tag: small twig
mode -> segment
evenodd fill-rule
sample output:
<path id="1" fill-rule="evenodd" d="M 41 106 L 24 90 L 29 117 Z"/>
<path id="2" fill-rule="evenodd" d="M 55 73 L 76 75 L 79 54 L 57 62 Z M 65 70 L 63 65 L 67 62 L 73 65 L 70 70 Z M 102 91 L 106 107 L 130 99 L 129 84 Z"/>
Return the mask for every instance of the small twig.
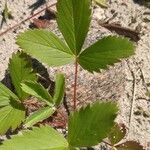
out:
<path id="1" fill-rule="evenodd" d="M 48 8 L 52 7 L 56 5 L 56 3 L 55 3 L 51 4 L 51 5 L 46 7 L 38 12 L 23 20 L 19 23 L 14 25 L 14 26 L 11 27 L 5 30 L 4 32 L 0 33 L 0 37 L 1 36 L 14 29 L 18 27 L 25 22 L 33 18 L 38 15 L 44 11 Z"/>

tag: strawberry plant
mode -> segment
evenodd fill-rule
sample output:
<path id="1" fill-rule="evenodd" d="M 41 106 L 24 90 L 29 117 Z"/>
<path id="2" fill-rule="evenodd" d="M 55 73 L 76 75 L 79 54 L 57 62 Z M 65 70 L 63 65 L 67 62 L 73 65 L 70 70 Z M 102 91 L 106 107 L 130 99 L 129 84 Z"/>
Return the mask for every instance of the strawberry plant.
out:
<path id="1" fill-rule="evenodd" d="M 17 54 L 12 56 L 12 59 L 10 59 L 9 67 L 9 71 L 11 78 L 13 84 L 15 88 L 15 93 L 14 93 L 7 88 L 6 86 L 1 83 L 0 84 L 0 133 L 1 135 L 6 133 L 11 127 L 12 131 L 14 130 L 24 121 L 25 117 L 25 108 L 22 102 L 30 96 L 24 92 L 21 88 L 21 87 L 20 83 L 25 80 L 29 80 L 36 81 L 37 79 L 36 75 L 32 70 L 32 68 L 30 62 L 26 60 L 25 54 L 21 53 L 17 53 Z"/>
<path id="2" fill-rule="evenodd" d="M 12 132 L 13 131 L 23 122 L 25 127 L 29 127 L 47 118 L 53 114 L 56 108 L 55 107 L 59 106 L 62 100 L 64 88 L 64 75 L 62 74 L 57 74 L 56 77 L 56 84 L 54 97 L 51 96 L 48 92 L 41 84 L 37 83 L 37 78 L 36 74 L 33 70 L 31 64 L 31 60 L 30 62 L 27 56 L 27 55 L 21 52 L 17 52 L 15 55 L 14 53 L 11 60 L 10 58 L 9 67 L 9 71 L 13 85 L 14 85 L 15 89 L 14 93 L 5 86 L 4 84 L 0 83 L 0 135 L 5 134 L 10 128 Z M 25 117 L 26 111 L 24 104 L 29 98 L 30 95 L 34 95 L 37 99 L 42 101 L 45 102 L 46 106 L 38 110 L 29 116 Z"/>
<path id="3" fill-rule="evenodd" d="M 90 45 L 90 47 L 84 48 L 83 45 L 88 32 L 91 20 L 91 0 L 58 0 L 57 5 L 57 20 L 58 26 L 64 38 L 65 42 L 51 32 L 46 30 L 30 30 L 23 33 L 17 38 L 17 44 L 21 47 L 24 52 L 43 63 L 47 64 L 51 67 L 64 65 L 70 63 L 74 63 L 75 69 L 73 104 L 73 110 L 68 118 L 68 125 L 66 138 L 50 126 L 46 125 L 47 126 L 34 127 L 30 130 L 23 131 L 21 135 L 16 135 L 12 137 L 12 139 L 4 141 L 0 148 L 3 150 L 23 150 L 27 149 L 32 150 L 75 150 L 76 148 L 89 147 L 96 145 L 104 140 L 107 136 L 110 140 L 112 148 L 120 150 L 127 150 L 127 147 L 116 146 L 115 144 L 119 142 L 124 136 L 117 130 L 112 129 L 115 125 L 114 121 L 118 112 L 118 107 L 116 103 L 107 101 L 100 102 L 97 100 L 94 104 L 90 104 L 85 107 L 77 108 L 77 101 L 76 97 L 77 89 L 78 67 L 80 65 L 84 69 L 92 73 L 95 72 L 100 72 L 101 69 L 107 69 L 108 66 L 120 61 L 120 59 L 129 57 L 130 55 L 134 54 L 134 44 L 127 39 L 121 37 L 111 36 L 105 37 Z M 24 92 L 36 97 L 45 102 L 47 107 L 41 110 L 27 118 L 25 124 L 26 127 L 30 127 L 47 117 L 47 112 L 51 108 L 55 107 L 54 112 L 56 107 L 60 105 L 64 91 L 64 78 L 57 76 L 58 80 L 56 84 L 54 97 L 52 98 L 44 88 L 35 81 L 27 80 L 21 82 L 22 88 L 21 88 Z M 132 150 L 136 149 L 132 146 Z"/>

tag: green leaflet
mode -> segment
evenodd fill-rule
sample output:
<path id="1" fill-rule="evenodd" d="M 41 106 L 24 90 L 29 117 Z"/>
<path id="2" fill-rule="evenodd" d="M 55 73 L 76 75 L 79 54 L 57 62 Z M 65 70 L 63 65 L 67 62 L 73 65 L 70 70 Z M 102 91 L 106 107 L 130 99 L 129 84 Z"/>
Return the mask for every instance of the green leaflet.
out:
<path id="1" fill-rule="evenodd" d="M 51 32 L 44 30 L 39 30 L 35 29 L 33 30 L 29 30 L 21 34 L 17 39 L 17 43 L 23 50 L 23 51 L 40 61 L 49 65 L 50 66 L 58 66 L 67 64 L 73 62 L 74 58 L 74 57 L 72 53 L 68 47 L 55 35 Z"/>
<path id="2" fill-rule="evenodd" d="M 30 127 L 39 122 L 44 120 L 45 119 L 46 119 L 52 115 L 55 111 L 55 108 L 49 107 L 50 106 L 43 108 L 42 108 L 38 110 L 29 116 L 27 118 L 24 124 L 24 126 L 29 127 Z"/>
<path id="3" fill-rule="evenodd" d="M 47 105 L 51 106 L 53 105 L 53 101 L 51 96 L 47 90 L 48 89 L 46 89 L 40 84 L 36 82 L 28 81 L 25 82 L 21 84 L 22 86 L 23 91 L 33 96 L 34 96 L 40 100 L 45 102 L 46 104 L 47 102 Z"/>
<path id="4" fill-rule="evenodd" d="M 53 101 L 57 107 L 58 106 L 61 104 L 61 103 L 63 99 L 65 86 L 65 78 L 63 74 L 57 74 L 55 78 L 56 78 L 55 81 L 55 89 L 54 94 Z"/>
<path id="5" fill-rule="evenodd" d="M 107 135 L 110 131 L 114 124 L 114 120 L 117 114 L 118 110 L 116 103 L 108 102 L 99 103 L 101 102 L 97 102 L 92 105 L 89 105 L 85 108 L 81 108 L 80 110 L 73 113 L 69 116 L 68 133 L 68 141 L 71 146 L 78 147 L 88 147 L 93 146 L 99 143 L 105 138 L 107 137 Z"/>
<path id="6" fill-rule="evenodd" d="M 126 58 L 133 54 L 134 54 L 134 44 L 126 39 L 120 38 L 122 37 L 109 36 L 97 41 L 97 42 L 86 49 L 81 53 L 78 59 L 80 65 L 85 69 L 91 72 L 99 72 L 101 68 L 102 69 L 107 69 L 108 67 L 108 65 L 112 65 L 115 63 L 119 62 L 121 58 Z"/>
<path id="7" fill-rule="evenodd" d="M 1 83 L 0 84 L 0 108 L 2 106 L 9 105 L 10 99 L 13 98 L 13 99 L 18 100 L 18 97 L 12 92 L 4 85 Z"/>
<path id="8" fill-rule="evenodd" d="M 78 55 L 81 50 L 82 47 L 86 36 L 88 31 L 91 19 L 91 11 L 90 7 L 91 3 L 91 0 L 58 0 L 57 5 L 57 21 L 59 28 L 63 35 L 67 43 L 72 51 L 75 55 Z"/>
<path id="9" fill-rule="evenodd" d="M 16 54 L 13 54 L 11 60 L 10 58 L 9 66 L 9 70 L 13 85 L 14 85 L 16 92 L 20 100 L 22 100 L 26 99 L 29 95 L 26 93 L 22 91 L 21 86 L 21 82 L 25 81 L 26 80 L 36 81 L 37 79 L 36 75 L 33 71 L 32 66 L 30 61 L 27 57 L 27 55 L 21 52 L 17 52 Z"/>
<path id="10" fill-rule="evenodd" d="M 11 140 L 7 140 L 2 143 L 4 144 L 0 146 L 0 150 L 69 150 L 68 148 L 68 144 L 65 138 L 61 135 L 55 130 L 52 128 L 48 126 L 43 126 L 39 128 L 33 128 L 33 130 L 23 131 L 22 135 L 19 135 L 13 136 Z"/>
<path id="11" fill-rule="evenodd" d="M 7 104 L 6 106 L 0 108 L 0 133 L 1 135 L 4 134 L 10 129 L 13 131 L 24 121 L 25 117 L 25 110 L 24 106 L 15 100 L 11 99 L 10 98 L 10 102 L 8 106 Z"/>
<path id="12" fill-rule="evenodd" d="M 111 130 L 108 135 L 108 139 L 109 139 L 112 145 L 114 145 L 121 141 L 125 136 L 126 134 L 126 129 L 125 125 L 121 124 L 117 124 L 117 122 L 115 125 Z"/>

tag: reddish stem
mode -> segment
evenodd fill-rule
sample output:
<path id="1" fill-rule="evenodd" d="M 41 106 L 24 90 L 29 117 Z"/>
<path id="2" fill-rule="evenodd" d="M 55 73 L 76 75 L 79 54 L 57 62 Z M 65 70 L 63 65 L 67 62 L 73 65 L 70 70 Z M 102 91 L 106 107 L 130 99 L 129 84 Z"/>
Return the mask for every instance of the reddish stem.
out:
<path id="1" fill-rule="evenodd" d="M 77 59 L 76 57 L 75 64 L 75 70 L 74 83 L 74 89 L 73 102 L 74 105 L 73 106 L 74 112 L 76 110 L 77 104 L 77 84 L 78 70 L 78 64 Z"/>

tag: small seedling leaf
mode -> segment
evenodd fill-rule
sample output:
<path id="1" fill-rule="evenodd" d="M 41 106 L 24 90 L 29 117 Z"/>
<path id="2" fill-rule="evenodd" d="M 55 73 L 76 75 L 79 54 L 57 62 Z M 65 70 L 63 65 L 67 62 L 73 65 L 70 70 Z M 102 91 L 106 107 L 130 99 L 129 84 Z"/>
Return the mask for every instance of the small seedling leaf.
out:
<path id="1" fill-rule="evenodd" d="M 6 105 L 0 108 L 0 135 L 2 135 L 6 133 L 9 129 L 12 131 L 13 131 L 24 121 L 25 117 L 25 109 L 23 105 L 17 101 L 12 98 L 8 101 L 10 101 L 9 104 L 10 105 Z"/>
<path id="2" fill-rule="evenodd" d="M 88 31 L 91 19 L 91 11 L 90 6 L 91 4 L 91 0 L 58 0 L 57 5 L 57 21 L 59 28 L 63 35 L 67 43 L 72 51 L 75 55 L 78 55 L 81 50 L 82 47 L 86 36 Z"/>
<path id="3" fill-rule="evenodd" d="M 17 52 L 16 54 L 13 54 L 11 60 L 10 58 L 9 66 L 9 70 L 13 85 L 14 85 L 15 89 L 16 92 L 20 100 L 22 100 L 26 99 L 29 95 L 22 90 L 21 86 L 21 82 L 26 81 L 24 80 L 36 81 L 37 79 L 36 75 L 33 71 L 32 67 L 31 62 L 28 58 L 27 55 L 21 52 Z"/>
<path id="4" fill-rule="evenodd" d="M 120 144 L 114 147 L 118 148 L 116 149 L 119 150 L 144 150 L 143 146 L 142 146 L 138 143 L 134 141 L 127 141 L 127 142 Z"/>
<path id="5" fill-rule="evenodd" d="M 0 150 L 35 150 L 69 150 L 68 148 L 68 144 L 65 138 L 61 135 L 55 130 L 49 126 L 43 126 L 39 128 L 35 127 L 34 126 L 33 130 L 23 131 L 21 135 L 16 135 L 12 137 L 12 139 L 4 141 L 2 145 L 0 146 Z"/>
<path id="6" fill-rule="evenodd" d="M 23 50 L 23 51 L 40 61 L 49 65 L 50 66 L 59 66 L 67 64 L 73 61 L 74 59 L 73 55 L 69 48 L 54 34 L 53 33 L 43 29 L 35 29 L 33 30 L 29 30 L 21 34 L 17 39 L 17 43 Z"/>
<path id="7" fill-rule="evenodd" d="M 114 125 L 114 120 L 117 114 L 118 110 L 116 103 L 108 102 L 107 102 L 99 103 L 101 102 L 97 102 L 92 105 L 88 105 L 87 107 L 83 108 L 82 108 L 78 111 L 76 111 L 69 116 L 68 135 L 68 141 L 71 146 L 76 147 L 88 147 L 93 146 L 101 142 L 107 136 L 111 129 Z"/>
<path id="8" fill-rule="evenodd" d="M 53 104 L 53 101 L 51 96 L 47 90 L 48 89 L 46 89 L 40 84 L 36 82 L 28 81 L 25 82 L 21 84 L 22 86 L 23 91 L 33 96 L 34 96 L 40 100 L 45 102 L 50 106 L 54 105 Z"/>
<path id="9" fill-rule="evenodd" d="M 125 137 L 126 133 L 126 129 L 125 125 L 121 124 L 115 124 L 115 126 L 113 127 L 108 135 L 108 137 L 112 145 L 113 145 L 119 142 Z"/>
<path id="10" fill-rule="evenodd" d="M 55 84 L 55 89 L 54 94 L 53 101 L 57 107 L 58 106 L 61 104 L 61 103 L 63 99 L 65 86 L 65 78 L 63 74 L 58 74 L 56 75 Z"/>
<path id="11" fill-rule="evenodd" d="M 43 108 L 42 108 L 38 110 L 29 116 L 27 118 L 24 125 L 26 127 L 30 127 L 34 125 L 39 122 L 43 121 L 43 120 L 48 118 L 49 117 L 54 113 L 55 109 L 56 108 L 48 107 L 50 106 Z"/>
<path id="12" fill-rule="evenodd" d="M 134 44 L 127 39 L 119 37 L 112 36 L 108 36 L 98 41 L 94 44 L 92 45 L 88 48 L 83 51 L 80 55 L 78 59 L 79 60 L 79 64 L 85 69 L 91 72 L 96 71 L 94 72 L 99 72 L 101 68 L 102 69 L 107 69 L 108 67 L 108 65 L 112 65 L 115 63 L 119 62 L 121 58 L 126 58 L 133 54 L 134 54 Z"/>

